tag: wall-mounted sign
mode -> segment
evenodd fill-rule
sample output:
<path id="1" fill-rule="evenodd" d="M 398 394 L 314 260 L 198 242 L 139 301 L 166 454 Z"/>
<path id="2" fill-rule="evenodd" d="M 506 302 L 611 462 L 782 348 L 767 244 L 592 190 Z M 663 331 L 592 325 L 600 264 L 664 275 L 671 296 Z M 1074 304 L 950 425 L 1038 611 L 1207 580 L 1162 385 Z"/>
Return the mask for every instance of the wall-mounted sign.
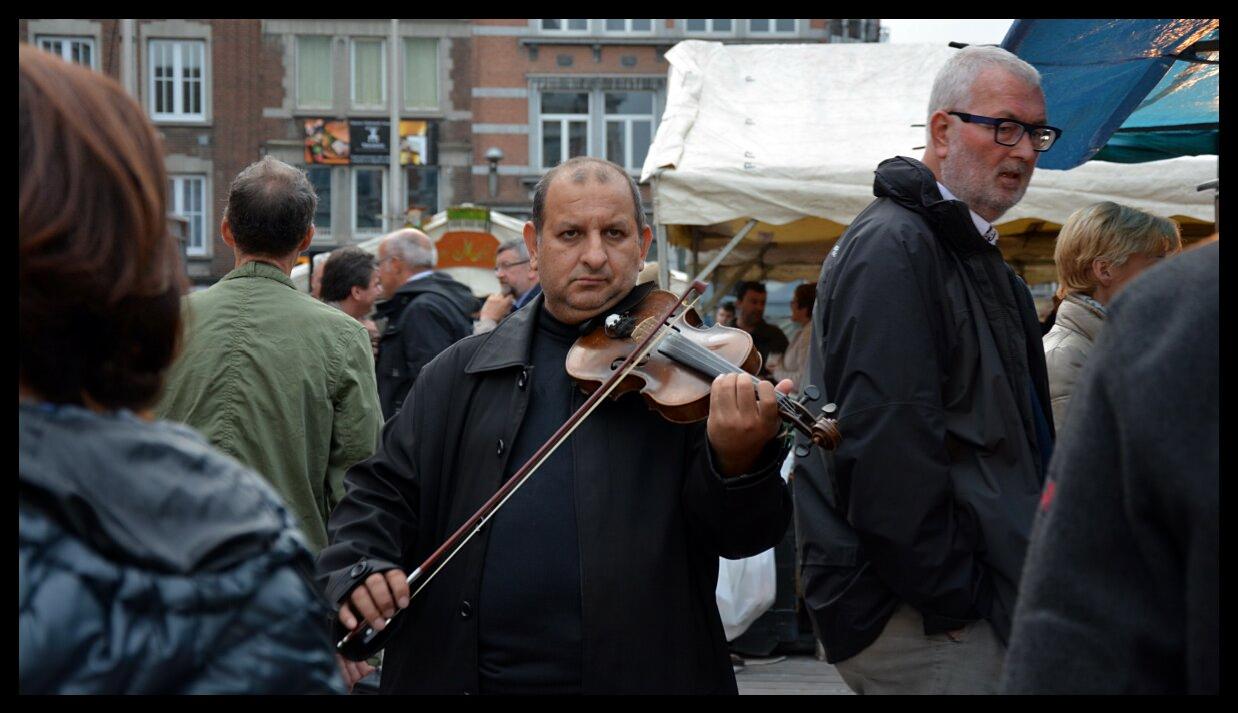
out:
<path id="1" fill-rule="evenodd" d="M 390 120 L 353 119 L 349 123 L 351 142 L 351 164 L 357 164 L 386 165 L 390 159 Z"/>
<path id="2" fill-rule="evenodd" d="M 428 122 L 423 120 L 400 120 L 400 164 L 405 165 L 425 165 L 429 163 L 428 144 Z"/>
<path id="3" fill-rule="evenodd" d="M 306 163 L 345 165 L 349 163 L 350 151 L 350 143 L 349 122 L 341 120 L 331 120 L 318 118 L 305 120 L 305 157 Z"/>

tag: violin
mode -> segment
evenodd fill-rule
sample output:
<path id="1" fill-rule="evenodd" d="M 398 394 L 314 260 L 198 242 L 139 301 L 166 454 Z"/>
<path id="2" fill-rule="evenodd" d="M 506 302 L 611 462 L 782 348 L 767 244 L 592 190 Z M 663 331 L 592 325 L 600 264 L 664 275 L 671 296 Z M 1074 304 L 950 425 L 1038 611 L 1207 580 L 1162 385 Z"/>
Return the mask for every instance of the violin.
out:
<path id="1" fill-rule="evenodd" d="M 747 374 L 755 386 L 762 361 L 750 335 L 741 329 L 717 325 L 705 329 L 699 314 L 690 307 L 685 307 L 655 346 L 614 388 L 611 394 L 614 398 L 638 390 L 650 408 L 672 422 L 689 423 L 705 419 L 709 412 L 709 399 L 713 380 L 724 373 Z M 682 300 L 666 290 L 652 290 L 643 300 L 625 312 L 607 315 L 600 325 L 580 338 L 567 353 L 566 372 L 588 394 L 605 383 L 645 337 L 662 325 L 658 316 L 676 311 Z M 798 400 L 776 392 L 781 419 L 817 446 L 832 450 L 842 441 L 835 419 L 831 418 L 836 409 L 835 404 L 825 404 L 820 414 L 813 414 L 806 404 L 819 398 L 816 387 L 807 386 Z M 800 444 L 795 451 L 797 456 L 806 456 L 810 446 Z"/>
<path id="2" fill-rule="evenodd" d="M 698 280 L 680 297 L 662 290 L 652 290 L 640 302 L 625 311 L 606 315 L 599 326 L 587 332 L 569 349 L 566 366 L 569 375 L 590 395 L 582 405 L 499 489 L 438 548 L 406 577 L 412 600 L 595 409 L 607 397 L 638 390 L 650 406 L 672 422 L 689 423 L 707 418 L 712 380 L 724 373 L 746 373 L 756 386 L 761 359 L 748 333 L 729 327 L 702 328 L 700 316 L 685 302 L 695 294 L 698 299 L 708 286 Z M 781 418 L 816 446 L 832 450 L 842 440 L 833 415 L 835 406 L 827 403 L 815 417 L 805 404 L 818 398 L 810 387 L 799 401 L 776 392 Z M 400 609 L 380 632 L 363 621 L 336 644 L 340 655 L 355 662 L 366 659 L 381 648 L 393 629 L 389 625 Z M 796 446 L 797 455 L 806 455 L 810 446 Z"/>

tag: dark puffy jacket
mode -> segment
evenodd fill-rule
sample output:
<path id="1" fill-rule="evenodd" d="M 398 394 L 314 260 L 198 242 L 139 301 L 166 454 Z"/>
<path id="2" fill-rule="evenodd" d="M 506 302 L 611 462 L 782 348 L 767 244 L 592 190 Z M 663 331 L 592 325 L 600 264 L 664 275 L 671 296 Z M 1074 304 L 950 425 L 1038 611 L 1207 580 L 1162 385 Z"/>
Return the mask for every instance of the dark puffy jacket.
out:
<path id="1" fill-rule="evenodd" d="M 943 200 L 932 173 L 919 162 L 901 157 L 882 162 L 875 175 L 875 200 L 852 223 L 823 266 L 813 318 L 814 340 L 807 379 L 838 404 L 843 441 L 831 458 L 810 453 L 794 486 L 804 595 L 831 661 L 845 660 L 870 645 L 901 601 L 923 614 L 927 634 L 950 630 L 986 618 L 1003 640 L 1008 636 L 1020 573 L 1042 481 L 1042 447 L 1051 446 L 1052 433 L 1045 362 L 1031 294 L 995 248 L 978 234 L 965 203 Z"/>
<path id="2" fill-rule="evenodd" d="M 406 283 L 390 299 L 378 306 L 375 317 L 387 320 L 380 341 L 376 372 L 380 401 L 384 419 L 390 419 L 400 408 L 422 368 L 447 347 L 472 333 L 472 316 L 481 305 L 466 286 L 444 273 L 435 272 Z"/>
<path id="3" fill-rule="evenodd" d="M 30 693 L 343 693 L 343 682 L 333 658 L 327 623 L 328 610 L 311 582 L 312 559 L 301 534 L 273 491 L 255 473 L 210 447 L 194 430 L 167 422 L 146 423 L 128 412 L 97 414 L 74 406 L 19 405 L 19 692 Z"/>

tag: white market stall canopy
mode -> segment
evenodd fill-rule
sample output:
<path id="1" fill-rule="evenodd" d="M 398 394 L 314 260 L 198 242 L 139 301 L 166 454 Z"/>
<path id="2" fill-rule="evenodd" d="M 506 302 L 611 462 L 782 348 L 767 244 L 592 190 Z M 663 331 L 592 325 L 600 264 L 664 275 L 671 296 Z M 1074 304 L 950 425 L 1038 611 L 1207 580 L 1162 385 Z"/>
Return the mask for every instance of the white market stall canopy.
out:
<path id="1" fill-rule="evenodd" d="M 945 46 L 873 44 L 725 45 L 716 42 L 684 41 L 665 54 L 670 66 L 666 109 L 643 168 L 642 182 L 652 179 L 654 214 L 673 244 L 700 251 L 701 266 L 751 219 L 759 222 L 723 261 L 718 277 L 724 279 L 814 279 L 829 248 L 856 215 L 872 201 L 873 171 L 882 160 L 898 155 L 921 158 L 925 141 L 924 125 L 933 77 L 956 50 Z M 1217 178 L 1217 156 L 1201 156 L 1138 164 L 1088 163 L 1068 171 L 1036 170 L 1024 200 L 997 223 L 1006 257 L 1017 266 L 1040 267 L 1024 274 L 1031 282 L 1052 281 L 1052 240 L 1070 212 L 1100 200 L 1112 200 L 1179 220 L 1186 234 L 1204 236 L 1212 231 L 1214 193 L 1196 191 L 1198 185 Z"/>
<path id="2" fill-rule="evenodd" d="M 481 297 L 498 291 L 498 282 L 494 274 L 494 253 L 498 245 L 512 239 L 522 239 L 525 221 L 480 206 L 465 205 L 452 207 L 431 217 L 420 229 L 435 242 L 439 252 L 439 269 L 468 286 L 474 295 Z M 297 289 L 309 292 L 309 264 L 301 264 L 293 268 L 291 278 Z M 354 244 L 371 253 L 376 255 L 382 235 Z"/>

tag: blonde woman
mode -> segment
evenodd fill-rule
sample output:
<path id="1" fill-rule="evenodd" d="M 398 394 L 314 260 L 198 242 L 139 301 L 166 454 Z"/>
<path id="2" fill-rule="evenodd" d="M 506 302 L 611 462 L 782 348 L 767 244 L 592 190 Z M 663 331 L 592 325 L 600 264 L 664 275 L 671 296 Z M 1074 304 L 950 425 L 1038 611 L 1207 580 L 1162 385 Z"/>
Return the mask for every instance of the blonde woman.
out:
<path id="1" fill-rule="evenodd" d="M 1131 279 L 1167 255 L 1182 250 L 1179 229 L 1173 221 L 1112 202 L 1102 202 L 1075 211 L 1067 220 L 1058 237 L 1054 255 L 1060 282 L 1059 294 L 1063 296 L 1053 328 L 1043 338 L 1055 426 L 1059 432 L 1063 429 L 1075 383 L 1106 317 L 1106 306 Z"/>

